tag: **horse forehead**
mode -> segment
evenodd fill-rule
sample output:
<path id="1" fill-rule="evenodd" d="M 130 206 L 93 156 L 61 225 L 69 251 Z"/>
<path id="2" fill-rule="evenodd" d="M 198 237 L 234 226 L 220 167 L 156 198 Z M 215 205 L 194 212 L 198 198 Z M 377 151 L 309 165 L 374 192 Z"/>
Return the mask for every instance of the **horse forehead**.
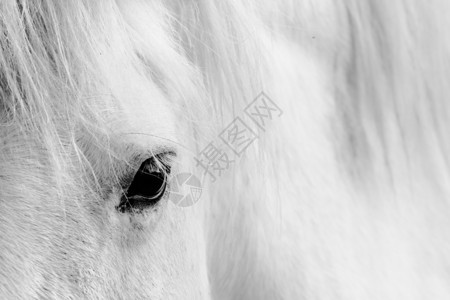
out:
<path id="1" fill-rule="evenodd" d="M 172 104 L 169 99 L 153 82 L 149 81 L 144 85 L 136 79 L 128 78 L 122 81 L 118 78 L 119 83 L 114 85 L 114 102 L 106 102 L 104 109 L 108 110 L 107 126 L 112 134 L 120 139 L 119 142 L 130 142 L 144 148 L 154 147 L 160 144 L 165 144 L 165 141 L 172 141 L 176 140 L 175 119 L 175 115 Z"/>
<path id="2" fill-rule="evenodd" d="M 170 140 L 175 139 L 174 128 L 175 127 L 174 114 L 167 102 L 166 98 L 156 92 L 155 93 L 146 97 L 140 97 L 136 98 L 132 97 L 123 99 L 124 107 L 122 111 L 119 111 L 117 117 L 115 118 L 116 122 L 112 124 L 112 128 L 116 133 L 125 135 L 139 143 L 138 141 L 151 140 L 158 137 Z"/>

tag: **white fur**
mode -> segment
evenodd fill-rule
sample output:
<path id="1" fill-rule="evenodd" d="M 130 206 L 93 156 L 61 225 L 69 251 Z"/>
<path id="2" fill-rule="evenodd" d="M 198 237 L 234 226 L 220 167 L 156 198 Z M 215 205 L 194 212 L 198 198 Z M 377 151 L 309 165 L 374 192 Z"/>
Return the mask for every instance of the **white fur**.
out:
<path id="1" fill-rule="evenodd" d="M 1 50 L 0 55 L 0 298 L 5 299 L 350 299 L 449 299 L 448 252 L 449 245 L 448 196 L 447 119 L 448 69 L 447 5 L 443 0 L 427 4 L 416 1 L 347 1 L 343 4 L 332 1 L 124 1 L 4 1 L 0 5 Z M 205 180 L 202 200 L 192 208 L 179 208 L 166 199 L 160 208 L 135 217 L 115 211 L 121 193 L 117 180 L 131 172 L 142 160 L 167 147 L 178 152 L 172 172 L 194 172 L 201 177 L 193 159 L 262 90 L 284 111 L 234 165 L 214 184 Z"/>

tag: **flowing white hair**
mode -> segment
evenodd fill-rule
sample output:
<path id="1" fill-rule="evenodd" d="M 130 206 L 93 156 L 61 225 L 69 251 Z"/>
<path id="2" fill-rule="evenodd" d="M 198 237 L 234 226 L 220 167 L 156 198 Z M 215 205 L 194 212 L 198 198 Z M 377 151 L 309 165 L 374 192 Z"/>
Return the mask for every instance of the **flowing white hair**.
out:
<path id="1" fill-rule="evenodd" d="M 105 125 L 111 112 L 120 106 L 120 100 L 126 96 L 117 85 L 123 78 L 130 78 L 136 85 L 129 88 L 139 90 L 139 86 L 155 85 L 172 100 L 174 112 L 184 111 L 180 116 L 190 124 L 201 118 L 201 102 L 205 100 L 200 76 L 185 56 L 184 51 L 177 45 L 172 25 L 174 19 L 162 3 L 137 1 L 134 4 L 142 14 L 130 19 L 128 4 L 117 1 L 44 1 L 3 1 L 0 5 L 1 52 L 0 56 L 1 106 L 2 124 L 7 125 L 4 134 L 13 135 L 3 137 L 25 142 L 22 146 L 29 149 L 22 156 L 38 156 L 32 154 L 38 151 L 41 158 L 54 167 L 53 178 L 63 181 L 67 179 L 60 176 L 68 173 L 61 170 L 75 161 L 89 167 L 90 161 L 79 139 L 80 135 L 91 136 L 89 148 L 100 148 L 114 156 L 108 142 L 109 134 Z"/>
<path id="2" fill-rule="evenodd" d="M 375 174 L 388 176 L 387 182 L 395 184 L 399 177 L 410 177 L 411 189 L 418 182 L 428 181 L 443 193 L 449 178 L 448 159 L 449 141 L 445 133 L 449 118 L 449 103 L 446 99 L 450 85 L 445 81 L 449 74 L 449 40 L 444 31 L 449 22 L 445 15 L 450 7 L 445 1 L 435 1 L 428 3 L 417 1 L 376 1 L 347 1 L 344 8 L 346 39 L 343 53 L 338 63 L 336 96 L 338 112 L 344 125 L 345 137 L 345 146 L 341 151 L 347 162 L 357 166 L 357 172 L 362 175 L 370 173 L 370 168 Z"/>
<path id="3" fill-rule="evenodd" d="M 450 4 L 445 1 L 368 0 L 328 1 L 295 0 L 275 1 L 209 1 L 205 0 L 167 1 L 83 0 L 77 1 L 33 0 L 3 0 L 0 4 L 0 126 L 4 129 L 0 133 L 2 152 L 17 146 L 12 140 L 22 141 L 21 158 L 39 153 L 39 158 L 54 167 L 54 174 L 69 174 L 64 178 L 54 176 L 61 187 L 74 176 L 63 170 L 80 162 L 88 168 L 92 161 L 78 138 L 80 134 L 92 136 L 88 140 L 97 147 L 112 152 L 104 141 L 110 138 L 105 123 L 110 110 L 119 109 L 124 93 L 117 85 L 125 77 L 134 84 L 130 89 L 154 85 L 167 97 L 179 119 L 179 129 L 186 125 L 193 130 L 186 139 L 204 147 L 213 133 L 231 120 L 262 90 L 277 90 L 275 98 L 286 112 L 279 136 L 268 133 L 248 152 L 247 160 L 240 163 L 241 170 L 221 186 L 216 185 L 216 202 L 210 210 L 217 213 L 228 203 L 233 203 L 229 214 L 237 221 L 220 235 L 226 245 L 227 235 L 247 241 L 252 232 L 267 234 L 267 244 L 274 233 L 253 219 L 238 219 L 240 211 L 252 211 L 253 216 L 271 214 L 272 202 L 263 207 L 254 203 L 260 199 L 303 198 L 297 202 L 309 207 L 305 197 L 298 197 L 298 186 L 305 184 L 292 175 L 296 166 L 310 166 L 307 155 L 316 155 L 305 139 L 305 152 L 294 151 L 288 144 L 309 136 L 316 145 L 332 145 L 333 158 L 347 175 L 353 188 L 387 183 L 395 188 L 399 182 L 407 183 L 407 196 L 426 185 L 447 202 L 449 160 L 446 154 L 450 147 L 445 131 L 449 118 L 448 85 L 450 39 L 445 31 L 450 20 L 447 15 Z M 233 256 L 253 259 L 249 252 L 258 254 L 246 271 L 260 274 L 262 284 L 277 265 L 258 270 L 259 258 L 270 257 L 274 248 L 295 257 L 294 250 L 274 244 L 258 252 L 257 243 L 251 240 L 242 249 L 233 248 Z M 248 276 L 239 283 L 239 263 L 226 265 L 217 263 L 213 267 L 224 290 L 231 286 L 242 292 L 253 289 Z M 323 80 L 328 114 L 308 113 L 323 104 L 318 94 L 314 99 L 304 98 L 301 89 L 309 87 L 309 82 Z M 295 296 L 288 276 L 281 271 L 279 281 L 267 287 L 276 297 L 284 290 L 284 296 Z M 314 123 L 325 122 L 328 129 L 327 143 L 313 136 L 317 129 Z M 298 209 L 292 209 L 292 219 L 309 218 Z M 320 176 L 316 177 L 309 189 L 321 189 Z M 298 54 L 312 59 L 290 62 Z M 277 183 L 266 187 L 264 174 Z M 278 179 L 273 177 L 280 168 L 284 175 Z M 312 129 L 308 135 L 308 127 L 297 130 L 307 122 Z M 223 195 L 238 202 L 227 201 Z"/>
<path id="4" fill-rule="evenodd" d="M 106 74 L 109 70 L 104 66 L 120 52 L 125 52 L 136 75 L 155 81 L 169 94 L 178 107 L 189 108 L 191 119 L 204 104 L 221 115 L 225 110 L 235 113 L 264 86 L 263 75 L 266 64 L 264 45 L 258 43 L 259 34 L 265 29 L 272 30 L 275 35 L 284 35 L 304 47 L 314 47 L 327 52 L 335 72 L 336 122 L 342 124 L 343 147 L 337 151 L 347 165 L 360 165 L 352 171 L 358 172 L 372 164 L 385 165 L 393 173 L 397 164 L 429 169 L 433 166 L 441 176 L 433 177 L 438 181 L 447 179 L 447 164 L 445 154 L 449 146 L 445 134 L 448 111 L 445 99 L 448 56 L 448 42 L 443 31 L 447 22 L 443 14 L 447 5 L 438 1 L 430 4 L 398 2 L 347 2 L 342 5 L 334 4 L 338 19 L 340 26 L 338 42 L 331 43 L 326 31 L 327 19 L 320 19 L 323 4 L 298 3 L 294 1 L 252 3 L 248 1 L 207 2 L 203 1 L 135 3 L 143 8 L 142 15 L 126 16 L 127 4 L 118 1 L 76 2 L 41 1 L 11 1 L 2 1 L 1 12 L 2 50 L 0 54 L 2 122 L 17 124 L 24 133 L 35 127 L 40 138 L 48 134 L 58 137 L 58 131 L 67 133 L 73 130 L 92 103 L 103 97 L 115 97 Z M 47 146 L 58 139 L 47 138 L 42 144 Z M 311 44 L 311 33 L 319 41 Z M 206 85 L 209 97 L 202 91 Z M 317 17 L 317 23 L 310 18 Z M 182 81 L 179 74 L 184 74 Z"/>

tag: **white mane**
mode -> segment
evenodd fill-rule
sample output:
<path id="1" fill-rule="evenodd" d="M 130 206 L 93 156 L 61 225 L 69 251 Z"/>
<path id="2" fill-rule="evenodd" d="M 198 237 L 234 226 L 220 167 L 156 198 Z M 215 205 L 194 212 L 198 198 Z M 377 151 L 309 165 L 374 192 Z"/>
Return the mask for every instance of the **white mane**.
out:
<path id="1" fill-rule="evenodd" d="M 13 201 L 19 190 L 25 190 L 19 199 L 41 195 L 58 195 L 65 210 L 84 204 L 67 203 L 65 199 L 85 199 L 88 193 L 99 203 L 113 184 L 103 177 L 126 156 L 114 143 L 123 137 L 106 128 L 130 121 L 111 117 L 144 99 L 154 101 L 155 123 L 172 123 L 170 115 L 155 116 L 164 105 L 154 99 L 167 99 L 175 117 L 174 126 L 150 133 L 157 137 L 179 135 L 181 140 L 170 140 L 192 154 L 198 152 L 212 139 L 263 90 L 285 111 L 279 122 L 272 125 L 219 182 L 209 185 L 192 223 L 204 229 L 190 232 L 190 238 L 206 239 L 191 256 L 206 264 L 195 269 L 206 291 L 210 284 L 211 296 L 226 299 L 297 299 L 301 297 L 335 299 L 395 298 L 400 295 L 420 298 L 417 293 L 434 291 L 437 297 L 447 295 L 448 238 L 447 219 L 450 139 L 446 138 L 449 117 L 449 52 L 450 40 L 445 33 L 450 5 L 443 2 L 349 0 L 342 4 L 331 1 L 288 0 L 282 1 L 50 1 L 4 0 L 0 5 L 0 201 Z M 151 295 L 179 297 L 189 289 L 187 284 L 172 294 L 162 288 Z M 52 219 L 35 227 L 76 222 L 69 215 L 64 222 Z M 22 274 L 25 270 L 0 269 L 0 279 L 9 272 Z M 13 241 L 15 232 L 5 232 L 2 240 Z M 126 168 L 116 167 L 114 182 Z M 11 295 L 20 288 L 3 291 L 0 286 L 0 294 Z M 193 159 L 181 166 L 193 170 Z M 174 228 L 182 224 L 167 218 Z M 156 278 L 151 284 L 158 287 L 163 286 Z M 186 220 L 191 212 L 181 212 Z M 41 254 L 29 255 L 37 261 Z"/>

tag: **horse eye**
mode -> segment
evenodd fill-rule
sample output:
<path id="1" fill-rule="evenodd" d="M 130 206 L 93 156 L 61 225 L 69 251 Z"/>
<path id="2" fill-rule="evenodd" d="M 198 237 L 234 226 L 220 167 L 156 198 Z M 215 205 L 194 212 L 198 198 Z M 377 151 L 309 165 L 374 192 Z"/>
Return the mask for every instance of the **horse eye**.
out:
<path id="1" fill-rule="evenodd" d="M 164 163 L 162 155 L 158 155 L 144 161 L 136 173 L 131 183 L 122 195 L 120 203 L 117 207 L 118 211 L 123 213 L 128 212 L 140 212 L 145 209 L 155 206 L 163 197 L 166 189 L 168 176 L 170 173 L 170 166 Z"/>

